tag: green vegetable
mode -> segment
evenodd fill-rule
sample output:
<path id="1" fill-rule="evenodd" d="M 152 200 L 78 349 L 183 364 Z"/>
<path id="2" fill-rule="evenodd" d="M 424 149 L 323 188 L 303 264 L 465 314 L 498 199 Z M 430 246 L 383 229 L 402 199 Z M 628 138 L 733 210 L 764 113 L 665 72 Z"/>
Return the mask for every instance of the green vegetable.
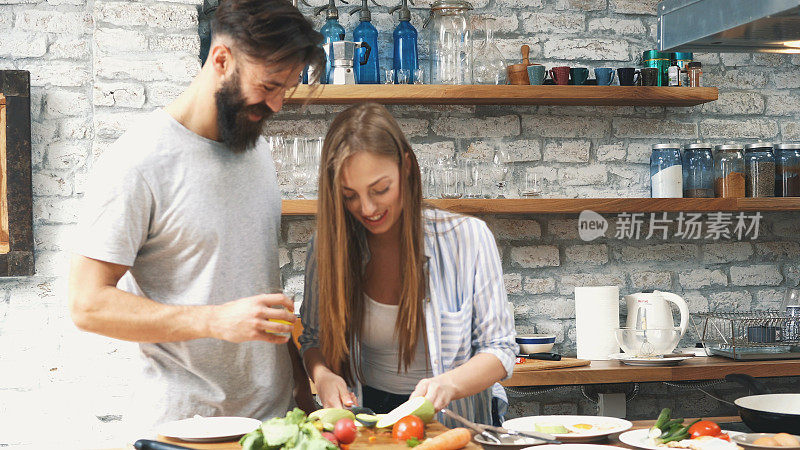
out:
<path id="1" fill-rule="evenodd" d="M 663 408 L 661 411 L 659 416 L 654 426 L 655 428 L 659 428 L 663 431 L 665 431 L 664 425 L 670 421 L 670 416 L 671 412 L 670 408 Z"/>
<path id="2" fill-rule="evenodd" d="M 417 446 L 420 445 L 420 441 L 416 437 L 412 437 L 412 438 L 406 440 L 406 443 L 408 447 L 412 447 L 412 448 Z"/>
<path id="3" fill-rule="evenodd" d="M 240 439 L 239 443 L 242 447 L 243 450 L 261 450 L 264 446 L 264 437 L 261 429 L 257 429 L 245 435 Z"/>
<path id="4" fill-rule="evenodd" d="M 356 420 L 363 425 L 367 427 L 372 427 L 376 425 L 379 419 L 377 416 L 369 414 L 356 414 Z"/>
<path id="5" fill-rule="evenodd" d="M 678 427 L 674 429 L 670 429 L 666 434 L 666 436 L 663 435 L 657 439 L 657 443 L 665 443 L 673 441 L 678 441 L 689 438 L 689 428 L 701 419 L 698 419 L 688 425 Z"/>
<path id="6" fill-rule="evenodd" d="M 338 447 L 323 437 L 313 421 L 308 419 L 302 410 L 297 408 L 287 413 L 285 417 L 270 419 L 262 423 L 260 428 L 243 436 L 239 442 L 245 450 L 287 450 L 291 449 L 304 450 L 338 450 Z"/>

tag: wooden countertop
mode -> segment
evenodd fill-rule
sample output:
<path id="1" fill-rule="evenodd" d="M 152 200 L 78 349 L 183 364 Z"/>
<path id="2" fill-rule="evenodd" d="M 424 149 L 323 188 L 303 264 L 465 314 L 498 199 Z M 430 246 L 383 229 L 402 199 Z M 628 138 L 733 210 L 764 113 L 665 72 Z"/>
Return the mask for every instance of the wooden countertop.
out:
<path id="1" fill-rule="evenodd" d="M 501 384 L 508 387 L 571 385 L 635 382 L 681 381 L 719 379 L 729 374 L 740 373 L 758 377 L 800 376 L 800 360 L 752 361 L 735 361 L 722 357 L 695 357 L 673 367 L 628 366 L 618 361 L 592 361 L 591 366 L 535 371 L 516 374 Z"/>

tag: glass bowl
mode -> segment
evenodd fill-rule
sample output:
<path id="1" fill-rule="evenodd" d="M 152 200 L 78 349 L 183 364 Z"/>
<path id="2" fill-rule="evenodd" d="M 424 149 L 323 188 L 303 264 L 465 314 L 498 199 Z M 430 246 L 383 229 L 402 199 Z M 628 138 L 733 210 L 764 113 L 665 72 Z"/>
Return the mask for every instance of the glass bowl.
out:
<path id="1" fill-rule="evenodd" d="M 673 351 L 678 344 L 681 338 L 681 332 L 679 328 L 651 328 L 646 330 L 624 327 L 615 330 L 615 335 L 618 343 L 624 353 L 632 355 L 636 357 L 660 357 Z"/>

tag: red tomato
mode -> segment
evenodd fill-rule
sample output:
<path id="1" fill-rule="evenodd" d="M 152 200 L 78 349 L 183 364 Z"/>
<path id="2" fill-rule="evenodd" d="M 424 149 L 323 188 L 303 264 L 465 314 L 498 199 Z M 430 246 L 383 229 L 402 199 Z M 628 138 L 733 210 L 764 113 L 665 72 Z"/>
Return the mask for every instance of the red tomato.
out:
<path id="1" fill-rule="evenodd" d="M 718 434 L 720 435 L 715 436 L 716 438 L 721 439 L 726 441 L 730 441 L 730 439 L 729 435 L 725 433 Z"/>
<path id="2" fill-rule="evenodd" d="M 349 444 L 353 442 L 356 438 L 357 432 L 357 428 L 353 420 L 346 418 L 341 418 L 335 425 L 334 430 L 334 434 L 341 445 L 342 444 Z"/>
<path id="3" fill-rule="evenodd" d="M 401 419 L 394 424 L 392 431 L 393 438 L 397 440 L 406 441 L 407 439 L 416 438 L 421 442 L 424 438 L 424 424 L 422 420 L 416 416 L 410 415 Z"/>
<path id="4" fill-rule="evenodd" d="M 690 427 L 688 431 L 692 439 L 702 436 L 710 436 L 715 437 L 721 434 L 721 429 L 718 424 L 711 421 L 701 420 Z"/>

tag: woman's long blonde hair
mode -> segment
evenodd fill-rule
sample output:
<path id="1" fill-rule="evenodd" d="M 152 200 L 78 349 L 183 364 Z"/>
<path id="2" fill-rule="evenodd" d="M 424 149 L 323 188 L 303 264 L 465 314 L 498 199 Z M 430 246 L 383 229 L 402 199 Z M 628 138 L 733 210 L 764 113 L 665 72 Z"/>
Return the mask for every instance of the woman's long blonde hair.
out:
<path id="1" fill-rule="evenodd" d="M 426 344 L 423 300 L 426 292 L 426 275 L 424 271 L 424 241 L 422 223 L 422 193 L 420 169 L 410 145 L 396 121 L 383 106 L 372 103 L 355 105 L 339 114 L 332 123 L 325 138 L 321 156 L 318 197 L 317 228 L 315 248 L 316 252 L 321 352 L 328 367 L 348 381 L 352 382 L 351 364 L 355 367 L 356 377 L 362 381 L 359 358 L 353 356 L 350 349 L 357 349 L 364 325 L 363 259 L 367 250 L 363 226 L 346 210 L 341 182 L 342 167 L 350 156 L 363 151 L 390 157 L 397 162 L 399 170 L 402 208 L 401 220 L 401 288 L 398 317 L 395 329 L 399 347 L 398 373 L 403 368 L 407 369 L 413 360 L 420 336 Z"/>

